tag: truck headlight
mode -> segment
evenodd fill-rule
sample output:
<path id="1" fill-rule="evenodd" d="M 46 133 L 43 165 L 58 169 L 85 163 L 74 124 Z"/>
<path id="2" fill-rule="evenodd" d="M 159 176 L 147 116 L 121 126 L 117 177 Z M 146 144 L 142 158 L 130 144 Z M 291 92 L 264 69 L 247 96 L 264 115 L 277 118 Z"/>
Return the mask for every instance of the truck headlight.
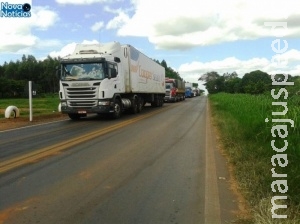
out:
<path id="1" fill-rule="evenodd" d="M 110 105 L 110 101 L 99 101 L 98 104 L 100 106 L 106 106 Z"/>
<path id="2" fill-rule="evenodd" d="M 65 102 L 61 102 L 61 107 L 66 107 L 67 105 L 67 103 Z"/>

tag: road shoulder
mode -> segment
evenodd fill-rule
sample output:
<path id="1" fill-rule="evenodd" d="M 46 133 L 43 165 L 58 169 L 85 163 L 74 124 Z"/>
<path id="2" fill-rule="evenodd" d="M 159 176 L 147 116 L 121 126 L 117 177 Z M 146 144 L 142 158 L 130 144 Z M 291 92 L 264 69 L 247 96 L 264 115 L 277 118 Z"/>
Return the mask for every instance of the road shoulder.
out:
<path id="1" fill-rule="evenodd" d="M 234 177 L 234 170 L 233 166 L 229 162 L 229 160 L 223 147 L 221 141 L 220 134 L 217 127 L 215 125 L 211 113 L 209 102 L 207 104 L 207 117 L 206 121 L 207 129 L 207 155 L 207 168 L 205 169 L 210 169 L 206 175 L 213 175 L 214 177 L 209 178 L 214 180 L 211 183 L 208 193 L 211 194 L 206 196 L 208 201 L 205 206 L 213 212 L 215 213 L 215 217 L 207 218 L 207 223 L 223 223 L 237 223 L 244 218 L 249 216 L 249 211 L 247 207 L 244 199 L 238 189 L 238 185 Z M 218 194 L 219 196 L 217 199 L 213 194 Z M 214 163 L 215 168 L 210 168 L 213 167 L 211 163 Z M 212 202 L 212 200 L 218 200 L 218 202 Z M 219 220 L 216 216 L 220 216 Z M 217 186 L 213 186 L 214 183 Z"/>

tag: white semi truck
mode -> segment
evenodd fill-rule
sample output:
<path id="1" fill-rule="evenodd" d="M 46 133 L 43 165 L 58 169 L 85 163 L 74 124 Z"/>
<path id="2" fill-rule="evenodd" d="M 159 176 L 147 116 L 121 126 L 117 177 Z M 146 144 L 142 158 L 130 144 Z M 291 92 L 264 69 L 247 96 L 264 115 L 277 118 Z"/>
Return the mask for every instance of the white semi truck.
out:
<path id="1" fill-rule="evenodd" d="M 61 64 L 57 71 L 60 78 L 60 88 L 59 95 L 61 103 L 61 112 L 69 115 L 71 119 L 76 120 L 86 116 L 90 113 L 101 114 L 110 114 L 114 118 L 119 118 L 124 110 L 128 110 L 134 113 L 140 112 L 145 104 L 149 103 L 154 107 L 159 107 L 163 105 L 165 93 L 165 68 L 146 56 L 130 45 L 122 45 L 117 42 L 102 44 L 78 44 L 72 54 L 61 59 Z"/>

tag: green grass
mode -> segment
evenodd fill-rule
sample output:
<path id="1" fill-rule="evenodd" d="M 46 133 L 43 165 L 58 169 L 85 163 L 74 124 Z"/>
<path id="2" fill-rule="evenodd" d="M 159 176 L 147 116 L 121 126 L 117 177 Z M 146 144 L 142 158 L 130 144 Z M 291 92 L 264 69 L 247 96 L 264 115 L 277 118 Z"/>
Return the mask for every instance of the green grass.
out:
<path id="1" fill-rule="evenodd" d="M 290 97 L 286 100 L 283 99 L 275 100 L 271 97 L 271 94 L 263 95 L 231 94 L 220 93 L 208 96 L 212 107 L 212 113 L 217 126 L 221 132 L 221 136 L 222 142 L 231 162 L 235 168 L 235 176 L 239 184 L 240 189 L 249 203 L 253 216 L 253 223 L 300 223 L 300 140 L 300 131 L 299 127 L 300 115 L 300 96 L 296 96 Z M 287 125 L 288 129 L 288 136 L 285 138 L 288 142 L 288 148 L 285 152 L 288 157 L 288 165 L 283 168 L 275 167 L 277 173 L 283 173 L 287 174 L 287 178 L 273 178 L 271 172 L 272 166 L 271 157 L 277 153 L 271 147 L 271 140 L 276 140 L 277 147 L 281 148 L 279 143 L 284 141 L 281 138 L 272 136 L 271 129 L 273 125 Z M 287 214 L 289 219 L 272 219 L 271 214 L 271 197 L 281 195 L 287 195 L 289 199 L 284 201 L 284 204 L 288 204 L 288 209 L 280 209 L 275 212 L 278 214 Z M 287 179 L 288 191 L 284 194 L 272 192 L 271 183 L 276 180 L 283 180 Z M 287 101 L 288 113 L 284 116 L 280 115 L 274 116 L 271 112 L 282 111 L 284 107 L 272 105 L 272 102 L 282 102 Z M 271 119 L 292 119 L 295 123 L 294 128 L 288 123 L 272 123 Z M 265 122 L 266 117 L 271 121 Z"/>
<path id="2" fill-rule="evenodd" d="M 58 110 L 58 106 L 60 101 L 57 93 L 52 95 L 48 95 L 41 97 L 36 97 L 32 98 L 32 106 L 33 114 L 36 115 L 40 115 L 53 114 L 53 112 L 57 112 Z M 0 99 L 0 118 L 4 118 L 5 116 L 5 110 L 8 106 L 13 105 L 17 107 L 20 111 L 20 117 L 28 116 L 30 112 L 29 109 L 29 99 L 27 98 L 14 98 L 10 99 Z"/>

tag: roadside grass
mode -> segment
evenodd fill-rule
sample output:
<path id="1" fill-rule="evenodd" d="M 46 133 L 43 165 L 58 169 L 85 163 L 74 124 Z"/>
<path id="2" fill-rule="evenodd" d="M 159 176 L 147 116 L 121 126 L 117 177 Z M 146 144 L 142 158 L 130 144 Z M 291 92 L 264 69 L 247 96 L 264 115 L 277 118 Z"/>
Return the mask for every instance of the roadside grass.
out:
<path id="1" fill-rule="evenodd" d="M 58 106 L 60 102 L 58 94 L 47 94 L 49 95 L 45 95 L 37 97 L 33 97 L 32 100 L 32 110 L 34 115 L 45 115 L 52 114 L 56 112 L 58 112 Z M 11 98 L 9 99 L 0 99 L 0 119 L 5 117 L 5 110 L 8 106 L 12 105 L 18 107 L 18 108 L 20 112 L 20 117 L 24 117 L 29 116 L 30 111 L 29 108 L 29 99 L 27 98 Z"/>
<path id="2" fill-rule="evenodd" d="M 285 100 L 274 100 L 270 94 L 262 95 L 232 94 L 218 93 L 209 96 L 210 103 L 212 108 L 212 115 L 216 124 L 220 131 L 222 143 L 231 163 L 234 168 L 234 174 L 241 192 L 246 199 L 251 209 L 252 223 L 285 223 L 289 224 L 300 223 L 300 140 L 300 96 L 292 96 Z M 275 139 L 277 148 L 281 148 L 284 146 L 283 139 L 278 137 L 278 132 L 275 131 L 276 137 L 272 136 L 271 130 L 274 125 L 286 125 L 288 128 L 288 136 L 285 138 L 288 142 L 288 149 L 283 153 L 287 154 L 288 164 L 285 168 L 280 168 L 276 159 L 277 166 L 272 166 L 271 157 L 278 153 L 271 148 L 271 141 Z M 279 202 L 288 207 L 278 209 L 274 212 L 277 214 L 287 215 L 288 219 L 272 219 L 271 207 L 272 209 L 271 198 L 274 196 L 282 196 L 284 195 L 288 196 L 288 200 L 276 201 L 277 205 Z M 273 181 L 287 179 L 288 191 L 283 194 L 278 191 L 278 186 L 275 187 L 276 192 L 272 192 L 271 185 Z M 287 102 L 288 112 L 284 115 L 272 115 L 272 112 L 282 112 L 284 107 L 276 105 L 272 105 L 272 102 L 283 102 Z M 294 121 L 294 128 L 289 122 L 277 123 L 272 123 L 272 119 L 290 119 Z M 287 178 L 273 178 L 271 168 L 275 168 L 276 173 L 287 174 Z M 268 118 L 269 122 L 264 121 Z"/>

